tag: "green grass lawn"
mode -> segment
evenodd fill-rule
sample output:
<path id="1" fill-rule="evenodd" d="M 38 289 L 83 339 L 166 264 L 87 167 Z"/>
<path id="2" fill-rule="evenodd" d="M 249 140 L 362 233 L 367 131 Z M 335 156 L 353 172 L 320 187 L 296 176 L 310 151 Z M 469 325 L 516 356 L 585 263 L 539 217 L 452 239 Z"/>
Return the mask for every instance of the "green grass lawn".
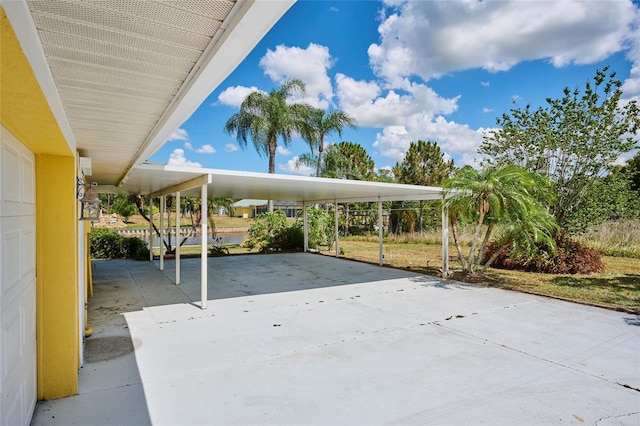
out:
<path id="1" fill-rule="evenodd" d="M 463 277 L 456 273 L 453 278 L 484 285 L 541 294 L 610 307 L 630 309 L 640 311 L 640 262 L 633 258 L 603 256 L 605 270 L 602 274 L 584 275 L 558 275 L 502 270 L 490 268 L 484 276 Z M 384 263 L 390 266 L 407 269 L 426 274 L 439 276 L 441 265 L 441 246 L 432 244 L 384 243 Z M 345 253 L 343 257 L 378 264 L 378 242 L 340 240 L 340 247 Z M 456 255 L 455 247 L 450 246 L 450 269 L 455 270 L 461 267 Z M 335 252 L 324 252 L 329 255 Z"/>

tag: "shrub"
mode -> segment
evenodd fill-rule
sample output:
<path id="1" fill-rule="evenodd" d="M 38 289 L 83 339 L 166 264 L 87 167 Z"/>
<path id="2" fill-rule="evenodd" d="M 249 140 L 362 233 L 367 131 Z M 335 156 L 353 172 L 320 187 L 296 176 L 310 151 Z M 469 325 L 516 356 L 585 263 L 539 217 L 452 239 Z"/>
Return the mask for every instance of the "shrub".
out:
<path id="1" fill-rule="evenodd" d="M 509 248 L 502 250 L 491 266 L 495 268 L 517 270 L 529 272 L 539 272 L 557 274 L 584 274 L 599 273 L 604 270 L 604 265 L 598 252 L 582 245 L 565 234 L 558 234 L 554 237 L 556 244 L 556 252 L 552 253 L 547 247 L 539 247 L 533 255 L 516 257 L 512 257 Z M 493 240 L 487 247 L 483 261 L 487 260 L 500 246 Z"/>
<path id="2" fill-rule="evenodd" d="M 131 258 L 137 260 L 148 260 L 150 256 L 149 249 L 146 242 L 139 238 L 135 237 L 131 237 L 129 238 L 120 236 L 124 242 L 127 249 L 126 257 Z"/>
<path id="3" fill-rule="evenodd" d="M 289 225 L 286 217 L 283 212 L 277 211 L 276 212 L 264 213 L 256 217 L 249 230 L 249 237 L 243 242 L 243 246 L 251 249 L 255 248 L 262 252 L 269 251 L 284 251 L 301 250 L 303 247 L 303 236 L 302 225 L 298 222 Z"/>
<path id="4" fill-rule="evenodd" d="M 90 257 L 100 259 L 115 259 L 132 258 L 138 260 L 145 260 L 149 258 L 149 250 L 146 245 L 146 242 L 136 237 L 127 238 L 120 235 L 118 233 L 107 228 L 92 228 L 90 235 Z"/>
<path id="5" fill-rule="evenodd" d="M 295 223 L 290 226 L 282 229 L 274 235 L 269 245 L 270 249 L 281 251 L 294 251 L 303 249 L 304 245 L 304 233 L 302 227 L 299 223 Z"/>

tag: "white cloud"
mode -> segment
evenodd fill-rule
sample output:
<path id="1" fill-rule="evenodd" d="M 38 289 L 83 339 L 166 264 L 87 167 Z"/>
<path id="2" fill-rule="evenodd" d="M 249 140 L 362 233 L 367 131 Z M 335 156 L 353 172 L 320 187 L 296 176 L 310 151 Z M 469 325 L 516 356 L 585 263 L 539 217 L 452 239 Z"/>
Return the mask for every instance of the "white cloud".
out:
<path id="1" fill-rule="evenodd" d="M 229 143 L 225 144 L 225 149 L 224 147 L 225 152 L 234 152 L 238 151 L 239 148 L 238 145 L 232 143 Z"/>
<path id="2" fill-rule="evenodd" d="M 290 150 L 286 148 L 281 146 L 277 146 L 276 150 L 277 154 L 284 155 L 282 156 L 287 156 L 291 154 L 291 152 Z"/>
<path id="3" fill-rule="evenodd" d="M 188 141 L 187 141 L 185 142 L 184 143 L 184 148 L 190 151 L 194 151 L 198 153 L 205 154 L 212 154 L 217 153 L 215 149 L 212 145 L 208 144 L 203 145 L 199 148 L 194 149 L 192 143 Z"/>
<path id="4" fill-rule="evenodd" d="M 278 169 L 286 173 L 306 176 L 310 176 L 315 173 L 315 169 L 311 167 L 307 166 L 303 164 L 298 164 L 299 157 L 295 156 L 284 164 L 279 164 Z"/>
<path id="5" fill-rule="evenodd" d="M 492 108 L 487 107 L 483 107 L 482 110 L 483 113 L 489 113 L 494 111 L 494 109 Z"/>
<path id="6" fill-rule="evenodd" d="M 432 119 L 416 115 L 408 119 L 405 125 L 393 126 L 388 126 L 376 135 L 376 139 L 373 145 L 379 150 L 380 154 L 398 162 L 402 160 L 412 141 L 423 140 L 432 140 L 436 141 L 445 154 L 451 156 L 455 154 L 459 156 L 474 155 L 482 141 L 483 133 L 489 129 L 482 128 L 475 130 L 466 125 L 447 120 L 441 116 Z"/>
<path id="7" fill-rule="evenodd" d="M 219 103 L 225 105 L 239 107 L 246 97 L 251 93 L 255 91 L 259 91 L 258 87 L 233 86 L 235 87 L 229 87 L 219 94 L 218 99 Z"/>
<path id="8" fill-rule="evenodd" d="M 623 93 L 622 99 L 626 102 L 634 99 L 640 103 L 640 8 L 637 8 L 635 12 L 635 23 L 634 30 L 630 39 L 630 48 L 627 57 L 632 63 L 629 77 L 624 82 L 622 87 Z"/>
<path id="9" fill-rule="evenodd" d="M 490 87 L 490 82 L 486 81 L 481 81 L 481 83 L 480 84 L 485 87 Z"/>
<path id="10" fill-rule="evenodd" d="M 211 145 L 209 144 L 205 144 L 200 147 L 201 148 L 195 149 L 195 152 L 205 154 L 212 154 L 216 153 L 216 152 L 215 148 Z"/>
<path id="11" fill-rule="evenodd" d="M 184 149 L 177 148 L 171 153 L 167 164 L 171 166 L 194 167 L 203 167 L 200 163 L 187 160 L 184 154 Z"/>
<path id="12" fill-rule="evenodd" d="M 328 108 L 333 98 L 333 89 L 327 71 L 333 64 L 329 50 L 326 46 L 310 43 L 306 49 L 281 45 L 277 46 L 275 50 L 268 49 L 266 55 L 260 59 L 259 64 L 273 81 L 280 83 L 290 79 L 300 79 L 306 84 L 306 91 L 304 96 L 295 98 L 299 102 L 304 102 L 316 107 L 324 109 Z"/>
<path id="13" fill-rule="evenodd" d="M 186 130 L 182 128 L 177 128 L 167 140 L 168 141 L 166 142 L 179 140 L 180 141 L 187 141 L 189 140 L 189 136 L 187 131 Z"/>
<path id="14" fill-rule="evenodd" d="M 363 126 L 379 127 L 399 125 L 405 122 L 407 118 L 413 115 L 432 117 L 437 114 L 450 114 L 456 110 L 458 97 L 448 99 L 441 97 L 432 89 L 426 85 L 402 80 L 402 87 L 397 90 L 389 90 L 382 96 L 382 89 L 374 82 L 357 81 L 342 74 L 336 74 L 337 93 L 342 109 L 347 113 L 355 117 L 359 124 Z"/>
<path id="15" fill-rule="evenodd" d="M 380 44 L 372 44 L 368 51 L 371 65 L 376 75 L 395 85 L 403 78 L 413 75 L 419 76 L 426 80 L 458 70 L 482 68 L 492 72 L 505 71 L 524 60 L 548 59 L 556 68 L 571 64 L 590 64 L 600 61 L 625 48 L 631 35 L 632 22 L 637 9 L 630 0 L 589 2 L 574 0 L 547 2 L 493 1 L 386 1 L 388 7 L 378 28 L 381 39 Z"/>

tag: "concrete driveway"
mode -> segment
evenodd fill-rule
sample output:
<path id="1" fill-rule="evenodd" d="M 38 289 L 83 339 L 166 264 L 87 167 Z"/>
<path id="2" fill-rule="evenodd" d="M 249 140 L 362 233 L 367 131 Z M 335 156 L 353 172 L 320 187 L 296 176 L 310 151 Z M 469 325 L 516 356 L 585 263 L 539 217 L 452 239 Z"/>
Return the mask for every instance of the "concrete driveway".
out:
<path id="1" fill-rule="evenodd" d="M 199 259 L 182 260 L 183 284 L 172 285 L 174 262 L 166 261 L 164 275 L 148 262 L 118 261 L 94 262 L 96 299 L 91 301 L 95 333 L 91 339 L 119 335 L 130 336 L 134 350 L 130 354 L 85 364 L 80 374 L 81 394 L 75 397 L 39 404 L 33 424 L 156 424 L 160 425 L 257 424 L 369 425 L 374 424 L 532 424 L 640 425 L 640 317 L 526 294 L 458 283 L 406 272 L 311 254 L 256 255 L 209 259 L 209 308 L 203 312 L 192 302 L 199 299 Z"/>

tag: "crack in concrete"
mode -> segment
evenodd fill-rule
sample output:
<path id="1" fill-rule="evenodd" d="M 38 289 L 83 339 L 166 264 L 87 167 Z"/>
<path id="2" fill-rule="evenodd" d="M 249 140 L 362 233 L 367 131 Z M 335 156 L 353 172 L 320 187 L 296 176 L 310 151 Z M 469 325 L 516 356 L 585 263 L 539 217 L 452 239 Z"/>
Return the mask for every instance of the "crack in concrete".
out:
<path id="1" fill-rule="evenodd" d="M 614 419 L 631 416 L 633 415 L 640 414 L 640 411 L 636 412 L 635 412 L 618 415 L 604 417 L 599 419 L 594 422 L 595 425 L 598 425 L 600 421 L 601 422 L 605 420 Z"/>

